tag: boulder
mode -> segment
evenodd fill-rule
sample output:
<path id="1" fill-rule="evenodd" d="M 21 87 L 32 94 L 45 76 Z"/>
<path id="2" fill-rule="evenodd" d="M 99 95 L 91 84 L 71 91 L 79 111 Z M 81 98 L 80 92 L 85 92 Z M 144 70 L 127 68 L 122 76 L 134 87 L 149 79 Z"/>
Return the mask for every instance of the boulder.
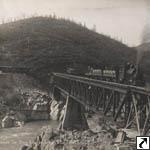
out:
<path id="1" fill-rule="evenodd" d="M 25 145 L 20 149 L 23 150 L 33 150 L 33 148 Z"/>
<path id="2" fill-rule="evenodd" d="M 13 115 L 15 120 L 14 122 L 14 126 L 17 127 L 22 127 L 27 120 L 27 118 L 23 113 L 17 112 Z"/>
<path id="3" fill-rule="evenodd" d="M 47 111 L 48 109 L 48 103 L 46 102 L 42 102 L 44 103 L 36 103 L 33 108 L 33 110 L 38 111 Z"/>
<path id="4" fill-rule="evenodd" d="M 12 112 L 12 111 L 6 115 L 2 120 L 2 128 L 18 127 L 19 127 L 23 126 L 25 121 L 27 120 L 25 115 L 19 112 Z"/>
<path id="5" fill-rule="evenodd" d="M 65 111 L 62 112 L 64 105 L 65 104 L 61 101 L 57 101 L 53 100 L 51 103 L 50 110 L 50 116 L 52 120 L 59 120 L 60 116 L 64 115 L 62 114 L 60 114 L 64 112 Z"/>
<path id="6" fill-rule="evenodd" d="M 59 109 L 55 107 L 55 109 L 53 109 L 50 113 L 50 118 L 53 120 L 57 120 L 55 121 L 59 120 L 60 114 L 60 110 Z"/>
<path id="7" fill-rule="evenodd" d="M 23 150 L 27 150 L 28 148 L 29 147 L 25 145 L 20 149 Z"/>
<path id="8" fill-rule="evenodd" d="M 12 116 L 6 115 L 2 120 L 2 128 L 10 128 L 15 126 L 15 118 Z"/>

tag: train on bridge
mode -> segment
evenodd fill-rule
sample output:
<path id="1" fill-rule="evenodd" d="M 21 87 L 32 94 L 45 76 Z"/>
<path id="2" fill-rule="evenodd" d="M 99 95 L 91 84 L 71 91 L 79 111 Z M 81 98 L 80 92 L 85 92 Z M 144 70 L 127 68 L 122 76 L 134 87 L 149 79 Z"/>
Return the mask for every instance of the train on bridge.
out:
<path id="1" fill-rule="evenodd" d="M 100 68 L 96 68 L 89 66 L 88 66 L 87 70 L 84 69 L 79 66 L 73 67 L 71 67 L 67 68 L 67 72 L 68 74 L 77 75 L 88 77 L 94 79 L 96 79 L 106 81 L 114 82 L 131 85 L 141 86 L 145 86 L 145 82 L 142 70 L 141 69 L 139 66 L 140 65 L 136 65 L 129 63 L 124 64 L 126 65 L 120 66 L 101 66 Z"/>

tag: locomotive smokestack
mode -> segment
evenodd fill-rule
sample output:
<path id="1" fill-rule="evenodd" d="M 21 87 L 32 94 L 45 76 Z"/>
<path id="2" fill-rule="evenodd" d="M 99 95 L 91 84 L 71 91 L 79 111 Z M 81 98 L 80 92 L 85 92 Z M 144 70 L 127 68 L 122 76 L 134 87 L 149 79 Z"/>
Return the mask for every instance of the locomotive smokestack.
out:
<path id="1" fill-rule="evenodd" d="M 142 60 L 143 52 L 141 50 L 137 50 L 137 54 L 136 67 L 136 76 L 135 81 L 136 81 L 135 85 L 139 86 L 143 86 L 141 87 L 145 86 L 145 82 L 143 72 L 141 67 L 140 64 L 141 58 Z"/>
<path id="2" fill-rule="evenodd" d="M 136 67 L 135 65 L 136 69 L 136 77 L 139 71 L 139 67 L 140 61 L 142 57 L 142 53 L 141 50 L 137 50 L 136 61 Z"/>
<path id="3" fill-rule="evenodd" d="M 139 66 L 140 64 L 140 62 L 143 56 L 143 54 L 142 50 L 137 50 L 136 62 L 136 66 Z"/>

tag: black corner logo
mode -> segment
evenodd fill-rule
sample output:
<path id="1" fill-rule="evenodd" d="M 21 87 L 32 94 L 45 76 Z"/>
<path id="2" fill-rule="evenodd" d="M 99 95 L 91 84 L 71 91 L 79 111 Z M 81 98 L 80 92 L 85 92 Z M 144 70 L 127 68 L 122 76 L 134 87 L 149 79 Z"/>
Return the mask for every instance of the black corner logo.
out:
<path id="1" fill-rule="evenodd" d="M 137 150 L 150 150 L 150 137 L 148 136 L 137 136 L 136 139 L 136 146 Z"/>

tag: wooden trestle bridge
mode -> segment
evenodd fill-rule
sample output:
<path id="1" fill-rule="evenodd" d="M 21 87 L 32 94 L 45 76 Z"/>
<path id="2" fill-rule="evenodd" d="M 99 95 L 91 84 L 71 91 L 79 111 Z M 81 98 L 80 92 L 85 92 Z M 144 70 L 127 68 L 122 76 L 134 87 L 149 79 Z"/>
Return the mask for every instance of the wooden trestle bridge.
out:
<path id="1" fill-rule="evenodd" d="M 136 127 L 140 135 L 145 135 L 147 134 L 149 130 L 150 106 L 150 90 L 140 87 L 128 85 L 121 84 L 117 83 L 98 80 L 83 77 L 67 74 L 57 73 L 53 73 L 53 81 L 54 93 L 55 95 L 55 91 L 60 91 L 60 92 L 65 94 L 69 97 L 73 99 L 75 101 L 79 103 L 86 108 L 93 111 L 97 113 L 101 110 L 103 110 L 104 115 L 107 115 L 106 116 L 111 114 L 113 118 L 116 123 L 120 118 L 125 121 L 124 122 L 124 127 L 127 128 L 132 127 L 132 126 Z"/>

